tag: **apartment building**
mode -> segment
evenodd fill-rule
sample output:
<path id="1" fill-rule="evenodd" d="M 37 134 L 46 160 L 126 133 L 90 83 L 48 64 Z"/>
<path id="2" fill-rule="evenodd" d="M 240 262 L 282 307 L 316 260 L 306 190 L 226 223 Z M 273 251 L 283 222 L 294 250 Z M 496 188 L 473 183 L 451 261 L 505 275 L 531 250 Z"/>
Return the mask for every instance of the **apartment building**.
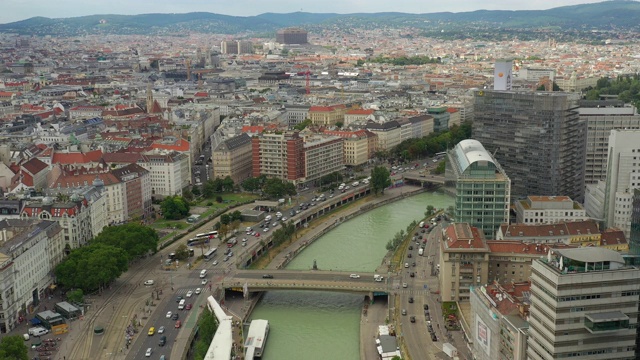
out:
<path id="1" fill-rule="evenodd" d="M 466 223 L 455 223 L 444 229 L 440 243 L 439 275 L 440 287 L 442 301 L 468 301 L 472 287 L 487 283 L 488 277 L 488 261 L 490 249 L 487 245 L 479 229 L 471 226 Z"/>
<path id="2" fill-rule="evenodd" d="M 455 219 L 460 222 L 467 223 L 474 227 L 480 228 L 486 238 L 490 239 L 494 237 L 496 231 L 501 224 L 508 222 L 509 218 L 510 191 L 511 183 L 509 178 L 492 155 L 486 151 L 482 144 L 475 140 L 463 140 L 448 152 L 445 173 L 445 184 L 455 190 Z"/>
<path id="3" fill-rule="evenodd" d="M 489 153 L 493 154 L 511 180 L 511 198 L 520 199 L 531 194 L 546 196 L 567 196 L 582 202 L 584 193 L 584 163 L 587 127 L 586 121 L 579 118 L 578 107 L 579 93 L 476 90 L 474 94 L 474 106 L 473 137 L 481 143 Z"/>
<path id="4" fill-rule="evenodd" d="M 285 105 L 285 118 L 289 126 L 292 127 L 304 121 L 309 118 L 309 112 L 310 106 L 302 105 Z"/>
<path id="5" fill-rule="evenodd" d="M 147 219 L 151 216 L 152 210 L 152 194 L 151 175 L 149 171 L 136 164 L 130 164 L 121 168 L 112 170 L 112 173 L 119 181 L 122 184 L 124 196 L 123 209 L 125 219 Z"/>
<path id="6" fill-rule="evenodd" d="M 374 154 L 369 152 L 369 141 L 365 130 L 347 131 L 325 130 L 323 134 L 340 137 L 344 139 L 343 146 L 344 144 L 344 165 L 349 166 L 359 166 L 367 163 L 368 161 Z"/>
<path id="7" fill-rule="evenodd" d="M 389 150 L 401 143 L 401 133 L 400 126 L 398 122 L 394 120 L 381 123 L 377 123 L 371 122 L 366 125 L 366 130 L 367 130 L 377 135 L 377 150 L 381 151 L 385 151 Z"/>
<path id="8" fill-rule="evenodd" d="M 90 209 L 87 200 L 78 195 L 74 195 L 67 201 L 57 201 L 53 198 L 49 197 L 45 197 L 40 201 L 30 203 L 25 206 L 21 214 L 21 219 L 28 220 L 42 220 L 55 221 L 59 223 L 63 233 L 65 249 L 74 249 L 85 245 L 93 238 Z"/>
<path id="9" fill-rule="evenodd" d="M 598 224 L 595 220 L 584 220 L 571 222 L 551 224 L 502 224 L 496 234 L 496 240 L 515 240 L 527 243 L 554 245 L 555 244 L 563 244 L 579 246 L 600 246 L 601 242 L 601 233 L 599 229 Z"/>
<path id="10" fill-rule="evenodd" d="M 530 327 L 527 352 L 527 358 L 534 360 L 549 360 L 562 358 L 591 359 L 636 359 L 639 355 L 636 349 L 638 317 L 640 302 L 640 269 L 626 265 L 622 255 L 612 250 L 593 247 L 570 249 L 555 249 L 546 256 L 533 262 L 531 282 L 531 302 L 529 323 Z"/>
<path id="11" fill-rule="evenodd" d="M 317 136 L 305 139 L 304 146 L 304 181 L 311 182 L 320 179 L 321 177 L 344 169 L 344 140 L 336 136 Z"/>
<path id="12" fill-rule="evenodd" d="M 234 137 L 223 142 L 216 147 L 212 153 L 213 176 L 216 178 L 224 178 L 228 176 L 237 184 L 250 177 L 252 172 L 252 146 L 251 137 L 245 133 Z"/>
<path id="13" fill-rule="evenodd" d="M 368 120 L 373 118 L 374 110 L 372 109 L 351 109 L 345 112 L 344 119 L 344 127 L 347 127 L 353 123 L 358 122 L 365 122 Z"/>
<path id="14" fill-rule="evenodd" d="M 625 105 L 623 101 L 617 100 L 601 100 L 595 101 L 581 100 L 578 107 L 579 114 L 581 119 L 587 122 L 586 158 L 585 167 L 585 184 L 595 184 L 600 180 L 604 181 L 606 177 L 607 161 L 607 156 L 609 148 L 609 138 L 611 130 L 640 129 L 640 116 L 637 112 L 635 107 L 629 105 Z"/>
<path id="15" fill-rule="evenodd" d="M 0 222 L 0 333 L 7 333 L 14 329 L 34 313 L 34 306 L 37 306 L 44 297 L 46 289 L 52 284 L 52 269 L 62 260 L 64 249 L 64 243 L 59 223 L 52 221 L 47 221 L 31 219 L 6 219 Z"/>
<path id="16" fill-rule="evenodd" d="M 587 220 L 588 218 L 586 211 L 580 203 L 573 201 L 569 196 L 527 196 L 527 198 L 522 200 L 517 200 L 514 202 L 516 215 L 516 223 L 521 224 L 550 224 L 562 222 L 569 222 Z"/>
<path id="17" fill-rule="evenodd" d="M 436 107 L 432 108 L 427 108 L 427 112 L 434 120 L 434 131 L 436 132 L 445 131 L 449 129 L 450 125 L 449 123 L 450 119 L 450 113 L 448 112 L 446 107 Z"/>
<path id="18" fill-rule="evenodd" d="M 152 195 L 154 197 L 162 197 L 167 196 L 182 195 L 182 190 L 189 185 L 191 181 L 190 170 L 190 160 L 188 155 L 172 151 L 166 151 L 162 150 L 144 154 L 144 156 L 137 161 L 139 165 L 150 172 Z"/>
<path id="19" fill-rule="evenodd" d="M 304 142 L 297 132 L 288 132 L 284 133 L 263 133 L 261 136 L 252 138 L 252 176 L 257 177 L 263 175 L 278 178 L 295 182 L 304 177 L 305 170 L 304 149 Z"/>

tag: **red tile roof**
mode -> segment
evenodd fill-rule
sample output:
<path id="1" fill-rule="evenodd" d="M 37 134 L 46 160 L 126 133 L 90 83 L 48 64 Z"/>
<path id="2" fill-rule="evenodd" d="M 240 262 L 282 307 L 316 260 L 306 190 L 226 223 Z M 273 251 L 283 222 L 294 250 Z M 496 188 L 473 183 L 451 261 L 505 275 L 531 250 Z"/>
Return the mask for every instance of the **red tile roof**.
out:
<path id="1" fill-rule="evenodd" d="M 85 153 L 76 152 L 74 153 L 59 153 L 57 152 L 53 154 L 52 164 L 65 164 L 63 165 L 72 164 L 81 164 L 99 161 L 102 157 L 102 150 L 96 150 Z"/>
<path id="2" fill-rule="evenodd" d="M 165 144 L 157 142 L 152 143 L 152 148 L 155 149 L 160 149 L 173 150 L 181 152 L 185 152 L 189 151 L 190 147 L 190 143 L 187 140 L 180 138 L 173 144 Z"/>
<path id="3" fill-rule="evenodd" d="M 33 158 L 28 161 L 23 164 L 22 163 L 22 168 L 32 175 L 38 174 L 40 172 L 47 169 L 48 165 L 40 160 L 36 158 Z"/>
<path id="4" fill-rule="evenodd" d="M 467 223 L 456 223 L 447 227 L 445 231 L 446 233 L 445 242 L 448 249 L 488 249 L 481 236 L 478 228 L 472 227 Z"/>
<path id="5" fill-rule="evenodd" d="M 613 245 L 623 245 L 628 243 L 623 231 L 619 229 L 611 228 L 613 229 L 608 229 L 601 233 L 601 239 L 600 246 Z"/>
<path id="6" fill-rule="evenodd" d="M 354 109 L 347 111 L 346 114 L 353 115 L 370 115 L 374 113 L 374 110 L 372 109 Z"/>

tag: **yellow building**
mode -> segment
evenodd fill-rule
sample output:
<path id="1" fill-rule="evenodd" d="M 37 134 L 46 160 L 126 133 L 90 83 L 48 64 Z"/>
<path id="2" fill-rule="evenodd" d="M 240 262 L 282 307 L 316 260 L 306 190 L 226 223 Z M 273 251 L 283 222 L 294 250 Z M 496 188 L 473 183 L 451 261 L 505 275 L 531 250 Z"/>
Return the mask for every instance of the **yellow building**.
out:
<path id="1" fill-rule="evenodd" d="M 332 126 L 339 122 L 344 123 L 346 110 L 346 106 L 342 104 L 337 105 L 327 106 L 313 106 L 309 108 L 308 116 L 314 125 L 323 126 Z"/>

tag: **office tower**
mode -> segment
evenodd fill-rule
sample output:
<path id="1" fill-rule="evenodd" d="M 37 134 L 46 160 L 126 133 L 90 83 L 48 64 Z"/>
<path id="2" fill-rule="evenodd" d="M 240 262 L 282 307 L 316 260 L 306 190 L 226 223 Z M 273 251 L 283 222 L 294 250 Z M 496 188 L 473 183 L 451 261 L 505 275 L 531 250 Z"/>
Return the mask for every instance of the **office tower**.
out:
<path id="1" fill-rule="evenodd" d="M 307 44 L 307 37 L 308 33 L 304 29 L 296 28 L 289 28 L 285 29 L 277 30 L 276 38 L 276 42 L 280 44 L 284 44 L 288 45 L 293 44 Z"/>
<path id="2" fill-rule="evenodd" d="M 580 119 L 577 111 L 579 94 L 558 92 L 535 92 L 476 90 L 474 100 L 473 138 L 479 141 L 498 161 L 511 180 L 511 195 L 513 199 L 523 198 L 530 194 L 544 196 L 565 195 L 582 202 L 584 191 L 584 164 L 586 133 L 586 122 Z"/>
<path id="3" fill-rule="evenodd" d="M 507 60 L 503 59 L 501 60 L 497 60 L 495 65 L 494 72 L 494 90 L 501 91 L 510 91 L 512 88 L 512 74 L 513 60 Z"/>
<path id="4" fill-rule="evenodd" d="M 599 100 L 595 101 L 585 100 L 581 100 L 579 110 L 580 118 L 587 122 L 586 160 L 585 163 L 585 184 L 595 184 L 600 180 L 605 180 L 609 136 L 612 129 L 640 129 L 640 116 L 636 111 L 635 107 L 629 105 L 625 105 L 623 101 L 617 100 Z"/>
<path id="5" fill-rule="evenodd" d="M 463 140 L 454 147 L 448 154 L 446 165 L 445 177 L 447 185 L 455 188 L 455 216 L 456 222 L 467 223 L 480 229 L 486 238 L 493 239 L 496 231 L 502 223 L 508 223 L 509 219 L 510 187 L 510 180 L 498 163 L 485 149 L 480 142 L 473 140 Z"/>
<path id="6" fill-rule="evenodd" d="M 632 206 L 631 225 L 629 241 L 629 250 L 630 254 L 638 256 L 640 253 L 640 189 L 634 189 L 633 193 Z"/>
<path id="7" fill-rule="evenodd" d="M 546 256 L 533 262 L 533 271 L 531 279 L 531 301 L 527 358 L 533 360 L 546 360 L 568 358 L 585 360 L 594 359 L 636 359 L 636 343 L 639 305 L 640 269 L 630 266 L 626 266 L 622 255 L 615 251 L 596 247 L 584 247 L 569 249 L 555 249 Z"/>
<path id="8" fill-rule="evenodd" d="M 612 130 L 609 139 L 609 146 L 607 170 L 604 194 L 604 220 L 606 227 L 616 227 L 624 231 L 626 237 L 629 239 L 631 223 L 631 207 L 633 195 L 633 189 L 640 188 L 640 130 Z"/>

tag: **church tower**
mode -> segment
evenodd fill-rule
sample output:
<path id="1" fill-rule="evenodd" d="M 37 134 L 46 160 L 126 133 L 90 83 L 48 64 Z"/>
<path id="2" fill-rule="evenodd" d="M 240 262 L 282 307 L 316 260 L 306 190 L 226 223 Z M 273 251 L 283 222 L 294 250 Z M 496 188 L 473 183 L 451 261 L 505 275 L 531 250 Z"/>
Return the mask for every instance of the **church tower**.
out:
<path id="1" fill-rule="evenodd" d="M 151 82 L 150 81 L 147 85 L 146 94 L 146 109 L 147 113 L 151 113 L 152 110 L 154 105 L 154 101 Z"/>

